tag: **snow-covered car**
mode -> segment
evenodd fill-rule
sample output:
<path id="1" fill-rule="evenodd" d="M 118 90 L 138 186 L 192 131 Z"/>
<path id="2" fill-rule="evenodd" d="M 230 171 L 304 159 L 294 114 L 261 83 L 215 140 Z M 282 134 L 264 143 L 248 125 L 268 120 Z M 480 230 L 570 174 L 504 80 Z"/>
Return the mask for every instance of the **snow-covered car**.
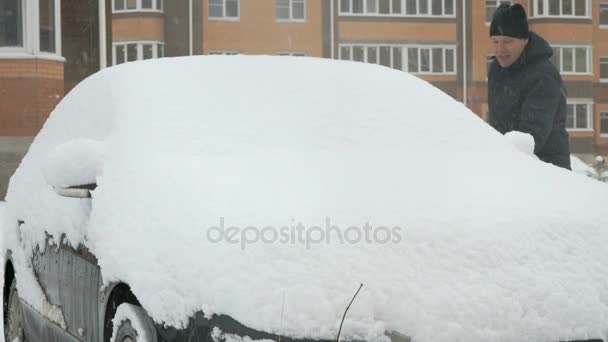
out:
<path id="1" fill-rule="evenodd" d="M 7 341 L 247 341 L 254 340 L 447 341 L 563 341 L 608 339 L 608 186 L 545 163 L 521 151 L 457 101 L 422 80 L 402 72 L 370 64 L 319 59 L 263 56 L 199 56 L 128 63 L 100 71 L 74 88 L 53 111 L 11 180 L 2 219 L 2 244 L 4 260 L 4 330 Z"/>

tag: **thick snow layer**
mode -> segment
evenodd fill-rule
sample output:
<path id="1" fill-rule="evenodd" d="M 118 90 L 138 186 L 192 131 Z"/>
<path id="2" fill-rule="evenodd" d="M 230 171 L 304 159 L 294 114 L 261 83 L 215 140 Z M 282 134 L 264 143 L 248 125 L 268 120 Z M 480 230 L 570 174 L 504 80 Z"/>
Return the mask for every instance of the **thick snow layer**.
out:
<path id="1" fill-rule="evenodd" d="M 103 165 L 104 153 L 104 147 L 101 142 L 87 139 L 75 139 L 60 145 L 53 149 L 48 155 L 43 165 L 43 170 L 45 178 L 48 184 L 55 187 L 62 188 L 79 185 L 93 184 L 96 183 L 96 179 L 101 173 Z"/>
<path id="2" fill-rule="evenodd" d="M 608 316 L 608 187 L 529 157 L 519 151 L 464 106 L 423 81 L 402 72 L 367 64 L 306 58 L 213 56 L 153 60 L 116 66 L 96 74 L 73 89 L 52 114 L 10 183 L 7 210 L 28 223 L 20 232 L 25 239 L 23 261 L 31 244 L 43 242 L 43 230 L 55 236 L 63 232 L 72 244 L 86 243 L 98 258 L 105 282 L 126 281 L 155 321 L 180 326 L 194 311 L 228 314 L 251 328 L 298 337 L 335 338 L 343 312 L 361 282 L 364 286 L 347 314 L 341 337 L 385 341 L 384 331 L 398 331 L 419 341 L 552 341 L 606 336 Z M 92 201 L 58 198 L 45 183 L 40 167 L 54 147 L 68 141 L 81 138 L 103 141 L 107 152 Z M 28 301 L 41 301 L 33 287 L 23 293 Z M 223 223 L 224 239 L 217 241 L 221 228 Z"/>
<path id="3" fill-rule="evenodd" d="M 529 134 L 517 131 L 510 131 L 504 135 L 507 141 L 509 142 L 519 150 L 524 153 L 528 155 L 534 155 L 534 151 L 535 143 L 533 137 Z"/>
<path id="4" fill-rule="evenodd" d="M 112 335 L 110 339 L 111 341 L 115 341 L 118 333 L 118 329 L 123 322 L 129 322 L 131 326 L 137 333 L 138 338 L 137 339 L 138 342 L 152 342 L 152 339 L 148 332 L 152 331 L 150 325 L 145 318 L 146 313 L 142 308 L 128 303 L 124 303 L 119 305 L 112 320 L 113 328 Z"/>
<path id="5" fill-rule="evenodd" d="M 573 172 L 584 175 L 588 177 L 594 177 L 598 174 L 597 173 L 592 167 L 584 162 L 579 158 L 574 155 L 570 156 L 571 163 L 571 167 Z"/>

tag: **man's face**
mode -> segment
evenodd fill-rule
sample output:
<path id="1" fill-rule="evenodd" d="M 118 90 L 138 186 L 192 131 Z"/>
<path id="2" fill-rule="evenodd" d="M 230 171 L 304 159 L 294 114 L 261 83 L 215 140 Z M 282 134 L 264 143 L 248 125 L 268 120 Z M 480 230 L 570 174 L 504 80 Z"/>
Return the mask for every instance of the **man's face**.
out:
<path id="1" fill-rule="evenodd" d="M 511 66 L 520 56 L 528 43 L 528 39 L 521 39 L 508 36 L 492 36 L 491 38 L 496 58 L 501 67 L 505 68 Z"/>

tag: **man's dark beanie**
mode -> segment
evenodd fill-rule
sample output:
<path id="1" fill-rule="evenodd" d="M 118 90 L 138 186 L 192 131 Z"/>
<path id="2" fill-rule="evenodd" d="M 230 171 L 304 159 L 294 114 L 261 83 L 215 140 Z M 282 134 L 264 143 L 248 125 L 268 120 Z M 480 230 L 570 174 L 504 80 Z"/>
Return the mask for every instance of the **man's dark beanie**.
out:
<path id="1" fill-rule="evenodd" d="M 517 38 L 525 39 L 529 38 L 529 32 L 526 14 L 524 8 L 519 4 L 511 5 L 503 3 L 495 11 L 490 27 L 490 36 L 507 36 Z"/>

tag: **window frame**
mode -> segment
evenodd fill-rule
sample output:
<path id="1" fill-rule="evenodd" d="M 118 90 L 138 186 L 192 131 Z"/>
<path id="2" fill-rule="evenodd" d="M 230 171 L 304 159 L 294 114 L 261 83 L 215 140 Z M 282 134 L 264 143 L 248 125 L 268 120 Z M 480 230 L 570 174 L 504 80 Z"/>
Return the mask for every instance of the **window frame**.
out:
<path id="1" fill-rule="evenodd" d="M 211 5 L 211 1 L 207 0 L 207 20 L 214 21 L 240 21 L 240 11 L 241 9 L 240 0 L 221 0 L 222 2 L 222 16 L 211 16 L 211 12 L 209 9 Z M 226 5 L 227 1 L 236 1 L 237 3 L 237 16 L 235 17 L 230 16 L 226 16 Z"/>
<path id="2" fill-rule="evenodd" d="M 355 13 L 352 11 L 353 7 L 353 0 L 343 0 L 348 1 L 349 5 L 348 11 L 343 11 L 340 0 L 338 3 L 338 16 L 367 16 L 390 17 L 410 17 L 415 18 L 419 17 L 432 18 L 456 18 L 456 2 L 459 0 L 441 0 L 442 14 L 440 15 L 436 15 L 432 14 L 432 0 L 416 0 L 416 14 L 408 14 L 406 6 L 408 0 L 400 0 L 400 10 L 398 13 L 394 11 L 393 4 L 393 0 L 389 0 L 390 8 L 390 13 L 379 13 L 379 0 L 372 0 L 375 4 L 375 11 L 367 11 L 368 4 L 368 0 L 362 0 L 363 4 L 362 13 Z M 427 1 L 427 13 L 420 13 L 420 1 Z M 446 14 L 446 1 L 452 1 L 452 14 Z"/>
<path id="3" fill-rule="evenodd" d="M 120 10 L 116 9 L 116 0 L 112 0 L 112 13 L 124 13 L 143 12 L 160 13 L 164 13 L 164 0 L 152 0 L 152 8 L 148 9 L 142 7 L 142 0 L 136 0 L 136 9 L 126 9 L 126 0 L 122 0 L 125 2 L 125 8 Z M 162 7 L 158 10 L 158 5 L 159 1 Z M 173 1 L 169 0 L 167 1 Z"/>
<path id="4" fill-rule="evenodd" d="M 133 61 L 128 61 L 128 51 L 127 46 L 132 44 L 136 44 L 137 48 L 137 58 L 135 61 L 140 61 L 144 60 L 143 55 L 144 54 L 143 47 L 145 45 L 153 45 L 153 56 L 149 59 L 154 59 L 161 58 L 165 57 L 165 42 L 161 41 L 151 40 L 141 40 L 137 41 L 124 41 L 112 42 L 112 66 L 120 65 L 116 63 L 117 49 L 120 45 L 124 47 L 124 62 L 119 64 L 122 64 Z M 162 45 L 162 56 L 158 55 Z"/>
<path id="5" fill-rule="evenodd" d="M 594 128 L 593 117 L 593 107 L 594 103 L 592 98 L 567 98 L 567 105 L 578 105 L 582 104 L 587 106 L 587 127 L 583 128 L 576 128 L 576 110 L 574 113 L 574 121 L 573 119 L 574 128 L 570 128 L 566 126 L 566 130 L 569 132 L 593 132 Z M 566 124 L 567 122 L 568 112 L 566 112 Z"/>
<path id="6" fill-rule="evenodd" d="M 549 0 L 531 0 L 529 4 L 532 8 L 530 12 L 530 18 L 552 18 L 575 19 L 592 19 L 592 9 L 590 0 L 572 0 L 573 8 L 573 12 L 575 12 L 575 8 L 574 1 L 585 1 L 585 15 L 582 16 L 573 14 L 571 15 L 566 15 L 562 14 L 563 4 L 563 0 L 554 0 L 559 2 L 559 8 L 560 14 L 556 15 L 550 14 L 548 13 L 549 9 Z M 539 15 L 538 10 L 539 6 L 538 5 L 539 1 L 543 2 L 543 13 Z"/>
<path id="7" fill-rule="evenodd" d="M 22 54 L 26 53 L 29 43 L 30 43 L 29 38 L 29 30 L 28 26 L 29 20 L 27 11 L 28 7 L 27 4 L 27 0 L 21 0 L 21 42 L 21 46 L 0 46 L 0 54 L 3 55 L 7 54 L 22 53 Z"/>
<path id="8" fill-rule="evenodd" d="M 307 20 L 307 1 L 305 0 L 287 0 L 289 5 L 289 18 L 278 18 L 277 15 L 277 10 L 279 2 L 279 0 L 275 0 L 275 18 L 277 22 L 306 22 Z M 302 2 L 303 4 L 303 18 L 294 18 L 294 9 L 293 2 L 295 1 Z"/>
<path id="9" fill-rule="evenodd" d="M 593 75 L 593 60 L 592 62 L 593 54 L 593 47 L 590 45 L 579 45 L 557 44 L 550 44 L 553 49 L 560 49 L 559 54 L 559 65 L 556 66 L 561 75 L 567 76 L 570 75 Z M 586 51 L 586 62 L 587 70 L 584 72 L 576 72 L 576 49 L 585 47 Z M 573 71 L 563 71 L 563 54 L 562 52 L 564 48 L 573 49 L 573 57 L 572 61 Z"/>
<path id="10" fill-rule="evenodd" d="M 380 48 L 387 47 L 391 48 L 390 58 L 390 62 L 388 67 L 415 75 L 428 75 L 453 76 L 457 74 L 458 68 L 456 45 L 446 44 L 390 44 L 368 43 L 341 43 L 338 47 L 338 59 L 342 60 L 355 61 L 353 51 L 355 47 L 363 47 L 363 63 L 369 63 L 369 48 L 376 48 L 375 62 L 370 64 L 384 65 L 380 63 Z M 442 58 L 442 72 L 433 72 L 433 50 L 441 48 Z M 417 49 L 417 71 L 409 71 L 409 60 L 408 49 Z M 428 50 L 429 54 L 428 71 L 421 71 L 421 57 L 420 49 Z M 401 49 L 401 69 L 395 68 L 394 51 L 395 47 Z M 452 71 L 447 72 L 447 51 L 452 51 Z M 343 48 L 349 48 L 349 59 L 342 59 Z"/>
<path id="11" fill-rule="evenodd" d="M 606 8 L 607 13 L 608 11 L 608 0 L 600 0 L 599 7 L 599 25 L 600 29 L 608 29 L 608 22 L 604 24 L 602 24 L 601 20 L 602 6 L 603 4 Z"/>
<path id="12" fill-rule="evenodd" d="M 607 74 L 605 78 L 602 78 L 601 69 L 602 64 L 605 64 L 608 65 L 608 56 L 600 56 L 599 59 L 599 68 L 598 66 L 599 82 L 602 83 L 608 83 L 608 76 Z M 602 58 L 606 62 L 602 63 L 602 62 Z"/>

